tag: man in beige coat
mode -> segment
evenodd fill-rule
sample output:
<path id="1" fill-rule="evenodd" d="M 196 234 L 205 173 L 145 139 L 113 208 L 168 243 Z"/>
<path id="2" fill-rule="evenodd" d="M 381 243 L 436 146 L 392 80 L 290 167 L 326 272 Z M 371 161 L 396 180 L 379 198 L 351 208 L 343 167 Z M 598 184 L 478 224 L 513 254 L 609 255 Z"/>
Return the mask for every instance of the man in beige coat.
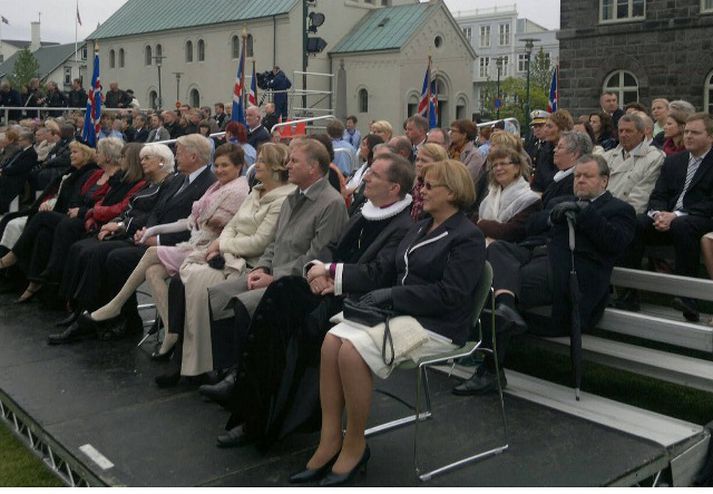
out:
<path id="1" fill-rule="evenodd" d="M 236 312 L 241 312 L 243 316 L 251 316 L 268 285 L 283 276 L 300 275 L 306 262 L 313 259 L 332 241 L 337 239 L 349 219 L 343 198 L 330 184 L 326 176 L 329 169 L 329 156 L 324 145 L 313 139 L 301 139 L 293 142 L 288 165 L 289 181 L 299 188 L 287 197 L 282 206 L 278 221 L 275 240 L 270 244 L 252 271 L 233 280 L 229 280 L 209 288 L 209 299 L 214 323 L 233 317 Z"/>
<path id="2" fill-rule="evenodd" d="M 618 130 L 620 145 L 604 154 L 610 169 L 610 177 L 607 189 L 613 196 L 626 202 L 633 206 L 637 214 L 644 213 L 647 207 L 650 195 L 659 176 L 661 167 L 665 158 L 664 153 L 653 146 L 648 145 L 645 139 L 645 123 L 638 115 L 624 115 L 619 119 Z"/>

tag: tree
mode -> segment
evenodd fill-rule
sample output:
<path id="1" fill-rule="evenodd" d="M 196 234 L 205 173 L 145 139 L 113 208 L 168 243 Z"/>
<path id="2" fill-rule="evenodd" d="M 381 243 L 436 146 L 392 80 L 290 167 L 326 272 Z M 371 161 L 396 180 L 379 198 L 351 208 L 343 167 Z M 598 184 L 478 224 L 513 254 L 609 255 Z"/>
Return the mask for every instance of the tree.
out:
<path id="1" fill-rule="evenodd" d="M 12 85 L 18 90 L 29 83 L 32 78 L 39 77 L 39 64 L 37 60 L 29 49 L 24 49 L 19 51 L 15 64 L 13 73 L 9 78 Z"/>
<path id="2" fill-rule="evenodd" d="M 500 114 L 501 118 L 506 118 L 515 117 L 520 123 L 521 127 L 521 131 L 525 131 L 522 127 L 525 123 L 525 112 L 524 107 L 527 99 L 526 80 L 513 77 L 509 77 L 501 81 L 500 91 L 502 100 L 502 106 L 500 110 Z M 488 81 L 485 85 L 483 91 L 483 116 L 487 118 L 495 118 L 495 99 L 497 95 L 496 83 L 492 81 Z M 531 83 L 530 90 L 530 100 L 532 109 L 542 109 L 546 108 L 548 100 L 548 89 L 535 85 Z"/>
<path id="3" fill-rule="evenodd" d="M 540 49 L 534 56 L 531 63 L 531 87 L 535 87 L 540 88 L 548 92 L 550 87 L 553 69 L 551 66 L 549 55 L 540 46 Z"/>

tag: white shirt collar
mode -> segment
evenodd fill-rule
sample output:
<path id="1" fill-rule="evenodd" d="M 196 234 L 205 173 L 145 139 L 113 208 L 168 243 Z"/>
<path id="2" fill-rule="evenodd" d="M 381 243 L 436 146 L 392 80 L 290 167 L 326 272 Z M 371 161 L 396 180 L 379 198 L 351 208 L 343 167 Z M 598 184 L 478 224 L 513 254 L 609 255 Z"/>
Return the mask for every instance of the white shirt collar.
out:
<path id="1" fill-rule="evenodd" d="M 571 167 L 565 170 L 561 170 L 557 172 L 554 176 L 554 180 L 555 182 L 559 182 L 570 175 L 574 174 L 574 166 Z"/>
<path id="2" fill-rule="evenodd" d="M 200 168 L 188 175 L 189 183 L 193 183 L 194 180 L 205 170 L 205 166 L 200 167 Z"/>

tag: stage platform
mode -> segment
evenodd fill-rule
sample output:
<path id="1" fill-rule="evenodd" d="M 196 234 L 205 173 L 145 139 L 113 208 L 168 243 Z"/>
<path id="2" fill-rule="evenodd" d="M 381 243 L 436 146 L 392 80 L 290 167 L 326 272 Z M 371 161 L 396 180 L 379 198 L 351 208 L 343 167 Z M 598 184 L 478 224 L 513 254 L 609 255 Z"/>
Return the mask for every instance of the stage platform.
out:
<path id="1" fill-rule="evenodd" d="M 227 450 L 216 449 L 215 438 L 221 432 L 229 414 L 216 404 L 204 402 L 193 387 L 184 384 L 171 389 L 157 389 L 152 378 L 167 368 L 150 360 L 153 339 L 136 349 L 136 338 L 112 342 L 87 341 L 50 348 L 45 339 L 62 313 L 41 310 L 35 303 L 21 306 L 11 304 L 13 297 L 2 295 L 0 299 L 0 405 L 3 419 L 70 485 L 144 486 L 286 486 L 289 474 L 302 468 L 316 445 L 317 433 L 291 435 L 263 456 L 251 447 Z M 509 372 L 510 383 L 505 400 L 509 429 L 509 448 L 503 453 L 437 477 L 424 484 L 416 478 L 412 464 L 412 425 L 368 439 L 373 453 L 366 476 L 357 477 L 356 486 L 596 486 L 661 482 L 686 486 L 705 458 L 709 437 L 702 427 L 625 407 L 625 414 L 611 402 L 587 395 L 577 404 L 570 390 Z M 449 393 L 457 379 L 436 372 L 432 377 L 434 418 L 421 424 L 423 464 L 427 468 L 496 445 L 503 437 L 496 396 L 458 398 Z M 390 420 L 408 412 L 403 406 L 382 395 L 375 394 L 370 425 Z M 414 397 L 415 375 L 405 371 L 377 384 L 382 389 Z"/>

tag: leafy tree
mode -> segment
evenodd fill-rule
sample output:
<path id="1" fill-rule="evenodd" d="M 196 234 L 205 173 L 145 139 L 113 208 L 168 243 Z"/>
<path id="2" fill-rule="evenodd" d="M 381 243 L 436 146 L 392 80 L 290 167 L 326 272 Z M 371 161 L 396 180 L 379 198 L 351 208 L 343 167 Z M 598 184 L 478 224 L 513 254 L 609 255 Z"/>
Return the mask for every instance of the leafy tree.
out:
<path id="1" fill-rule="evenodd" d="M 541 46 L 540 49 L 532 58 L 531 64 L 531 86 L 537 87 L 549 92 L 549 88 L 551 83 L 552 73 L 555 68 L 551 66 L 549 58 Z"/>
<path id="2" fill-rule="evenodd" d="M 29 49 L 24 49 L 19 51 L 15 64 L 13 74 L 9 76 L 9 79 L 14 88 L 19 89 L 23 86 L 28 84 L 32 78 L 38 77 L 39 73 L 39 64 L 37 60 Z"/>
<path id="3" fill-rule="evenodd" d="M 525 108 L 527 97 L 526 80 L 521 78 L 509 77 L 501 81 L 500 89 L 502 104 L 500 111 L 500 118 L 506 118 L 515 117 L 520 123 L 521 127 L 521 131 L 525 131 L 524 127 L 525 123 Z M 497 84 L 493 81 L 489 81 L 484 85 L 483 92 L 483 117 L 494 119 L 496 115 L 495 102 L 497 95 Z M 546 108 L 548 100 L 548 89 L 535 85 L 531 81 L 530 90 L 530 109 L 542 109 Z"/>

